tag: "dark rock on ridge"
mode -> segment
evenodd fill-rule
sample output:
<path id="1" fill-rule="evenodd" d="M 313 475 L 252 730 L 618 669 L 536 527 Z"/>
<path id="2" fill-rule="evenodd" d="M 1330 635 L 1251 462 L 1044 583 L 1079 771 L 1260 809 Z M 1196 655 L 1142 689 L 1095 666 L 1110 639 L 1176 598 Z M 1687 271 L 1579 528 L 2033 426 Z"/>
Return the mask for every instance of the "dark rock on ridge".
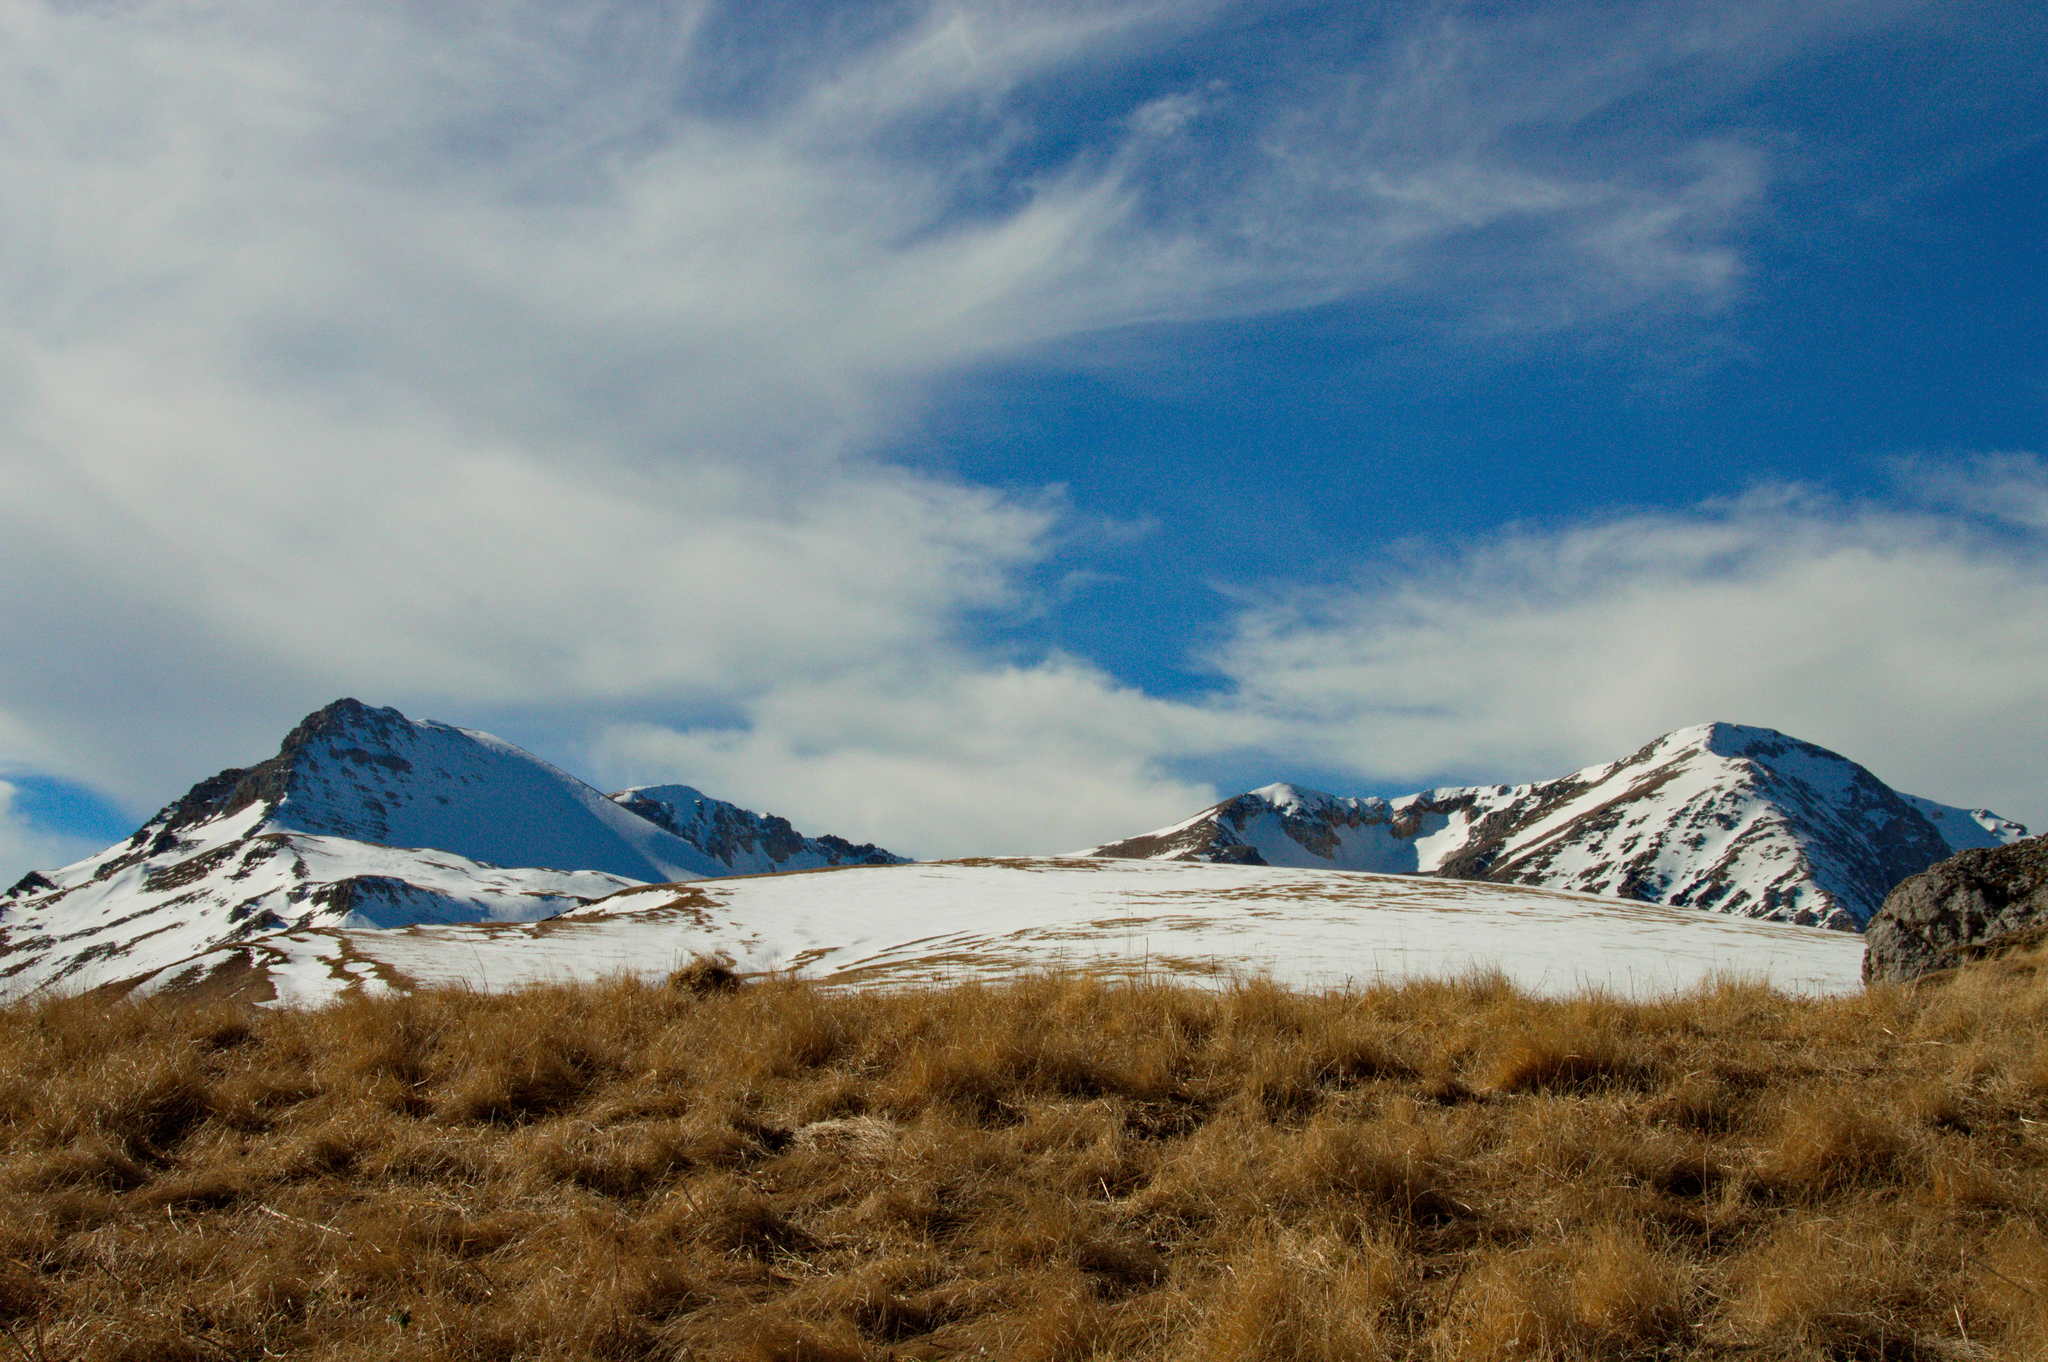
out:
<path id="1" fill-rule="evenodd" d="M 4 893 L 0 895 L 0 899 L 27 896 L 48 891 L 56 888 L 54 882 L 40 872 L 32 870 L 27 873 Z"/>
<path id="2" fill-rule="evenodd" d="M 1866 930 L 1865 983 L 1906 981 L 2024 945 L 2048 936 L 2048 837 L 2034 837 L 2000 848 L 1967 850 L 1903 881 L 1893 889 Z"/>
<path id="3" fill-rule="evenodd" d="M 690 822 L 678 817 L 676 807 L 639 789 L 618 792 L 607 796 L 621 807 L 690 842 L 727 865 L 738 865 L 742 857 L 757 853 L 778 864 L 812 851 L 829 866 L 898 864 L 906 859 L 870 843 L 855 844 L 832 833 L 810 838 L 796 830 L 786 818 L 771 813 L 759 814 L 691 791 L 696 819 Z M 655 787 L 680 792 L 684 787 Z"/>
<path id="4" fill-rule="evenodd" d="M 370 707 L 353 698 L 342 698 L 305 717 L 284 739 L 277 754 L 249 768 L 231 768 L 201 782 L 162 813 L 158 837 L 260 803 L 274 806 L 285 797 L 295 765 L 308 747 L 321 738 L 360 733 L 387 734 L 400 731 L 407 721 L 396 709 Z M 393 754 L 368 751 L 360 747 L 337 751 L 336 756 L 403 771 L 408 763 Z"/>

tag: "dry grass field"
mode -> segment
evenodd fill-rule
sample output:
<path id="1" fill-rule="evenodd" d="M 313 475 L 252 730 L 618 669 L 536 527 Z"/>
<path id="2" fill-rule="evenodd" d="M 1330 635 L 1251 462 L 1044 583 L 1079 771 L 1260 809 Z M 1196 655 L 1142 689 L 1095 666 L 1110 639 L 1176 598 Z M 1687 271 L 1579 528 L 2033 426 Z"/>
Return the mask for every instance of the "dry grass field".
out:
<path id="1" fill-rule="evenodd" d="M 405 997 L 292 1015 L 206 1002 L 57 1001 L 0 1012 L 0 1352 L 34 1362 L 307 1359 L 1194 1359 L 2015 1359 L 2048 1355 L 2048 957 L 1983 964 L 1948 982 L 1819 1002 L 1733 985 L 1666 1002 L 1537 1001 L 1485 979 L 1309 997 L 1255 984 L 1217 992 L 1055 978 L 987 988 L 840 994 L 775 982 L 728 988 L 714 969 L 671 983 Z"/>

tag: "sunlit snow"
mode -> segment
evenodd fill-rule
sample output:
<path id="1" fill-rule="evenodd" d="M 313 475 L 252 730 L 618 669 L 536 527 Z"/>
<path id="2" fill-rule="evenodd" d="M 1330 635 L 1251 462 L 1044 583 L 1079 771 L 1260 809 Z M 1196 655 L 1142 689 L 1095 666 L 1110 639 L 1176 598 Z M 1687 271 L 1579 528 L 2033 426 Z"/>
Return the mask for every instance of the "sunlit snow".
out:
<path id="1" fill-rule="evenodd" d="M 1554 996 L 1591 988 L 1638 996 L 1687 989 L 1718 977 L 1755 979 L 1795 992 L 1840 993 L 1860 987 L 1861 939 L 1846 934 L 1520 886 L 1328 871 L 1070 858 L 910 864 L 635 889 L 543 923 L 294 932 L 224 948 L 157 974 L 149 989 L 253 970 L 282 1005 L 312 1005 L 355 991 L 435 985 L 500 990 L 533 983 L 666 974 L 700 953 L 726 952 L 745 971 L 784 971 L 834 985 L 920 985 L 995 980 L 1034 970 L 1082 970 L 1101 975 L 1217 983 L 1254 976 L 1308 988 L 1345 987 L 1497 969 L 1522 987 Z"/>

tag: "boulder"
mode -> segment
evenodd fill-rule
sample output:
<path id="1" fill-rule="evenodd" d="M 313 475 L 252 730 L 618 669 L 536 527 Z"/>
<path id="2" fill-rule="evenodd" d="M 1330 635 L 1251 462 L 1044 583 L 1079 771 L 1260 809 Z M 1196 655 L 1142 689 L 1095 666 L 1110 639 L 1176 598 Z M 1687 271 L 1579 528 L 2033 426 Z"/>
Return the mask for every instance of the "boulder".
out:
<path id="1" fill-rule="evenodd" d="M 1902 881 L 1893 889 L 1867 927 L 1863 976 L 1866 983 L 1909 980 L 2048 938 L 2048 837 L 2034 837 L 2002 847 L 1964 851 Z"/>

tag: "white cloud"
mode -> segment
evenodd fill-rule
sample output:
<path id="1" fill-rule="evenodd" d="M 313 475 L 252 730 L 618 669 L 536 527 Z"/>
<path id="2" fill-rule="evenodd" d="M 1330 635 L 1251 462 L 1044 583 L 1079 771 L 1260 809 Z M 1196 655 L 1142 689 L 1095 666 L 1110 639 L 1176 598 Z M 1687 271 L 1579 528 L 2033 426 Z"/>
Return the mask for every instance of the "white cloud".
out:
<path id="1" fill-rule="evenodd" d="M 1441 312 L 1545 324 L 1644 308 L 1713 308 L 1742 277 L 1740 227 L 1770 179 L 1756 147 L 1674 125 L 1573 156 L 1578 125 L 1634 97 L 1675 61 L 1724 62 L 1754 40 L 1699 31 L 1700 14 L 1644 6 L 1638 31 L 1581 49 L 1591 10 L 1523 29 L 1401 24 L 1362 72 L 1305 70 L 1299 88 L 1105 91 L 1210 17 L 1207 7 L 1137 3 L 908 6 L 846 38 L 835 26 L 770 38 L 736 95 L 730 50 L 705 35 L 747 11 L 700 5 L 14 4 L 0 14 L 0 482 L 1 758 L 60 773 L 149 807 L 223 760 L 250 760 L 295 716 L 343 691 L 460 720 L 480 705 L 585 717 L 721 706 L 753 716 L 753 736 L 687 735 L 667 749 L 748 799 L 803 813 L 774 779 L 840 791 L 823 811 L 886 795 L 958 806 L 993 773 L 1054 846 L 1199 790 L 1159 773 L 1169 742 L 1197 745 L 1187 709 L 1134 697 L 1080 664 L 1017 668 L 973 644 L 976 612 L 1015 605 L 1023 570 L 1058 552 L 1058 503 L 903 470 L 889 449 L 949 374 L 1112 328 L 1256 312 L 1433 278 Z M 964 846 L 993 822 L 912 814 L 871 834 Z M 1515 269 L 1495 271 L 1464 243 L 1491 230 L 1512 233 Z"/>
<path id="2" fill-rule="evenodd" d="M 2048 461 L 2024 453 L 2006 452 L 1957 459 L 1917 458 L 1898 461 L 1901 478 L 1931 502 L 2030 531 L 2048 533 Z"/>
<path id="3" fill-rule="evenodd" d="M 728 122 L 671 107 L 694 78 L 693 15 L 601 35 L 626 10 L 511 8 L 474 23 L 411 11 L 312 8 L 283 25 L 256 7 L 143 6 L 103 12 L 12 6 L 0 60 L 0 102 L 16 136 L 0 152 L 0 189 L 12 238 L 0 290 L 11 305 L 0 329 L 0 480 L 9 636 L 27 664 L 1 700 L 38 758 L 146 803 L 230 730 L 244 743 L 343 688 L 434 705 L 574 705 L 656 695 L 682 706 L 938 643 L 967 612 L 1001 602 L 1051 524 L 1051 505 L 897 470 L 867 454 L 934 371 L 1122 314 L 1066 275 L 1099 265 L 1093 240 L 1115 225 L 1116 186 L 1105 177 L 1043 183 L 1010 213 L 953 228 L 946 166 L 893 163 L 872 144 L 889 123 L 962 93 L 941 80 L 914 88 L 902 66 L 927 38 L 830 55 L 817 98 L 785 116 Z M 1041 16 L 1015 43 L 988 44 L 976 69 L 1000 85 L 1059 53 L 1057 16 Z M 893 81 L 887 107 L 816 106 L 880 73 Z M 1115 27 L 1105 11 L 1085 16 L 1075 40 Z"/>
<path id="4" fill-rule="evenodd" d="M 1715 718 L 1775 727 L 1844 752 L 1896 786 L 1950 802 L 1984 803 L 2021 820 L 2048 825 L 2048 797 L 2037 758 L 2048 735 L 2040 704 L 2041 659 L 2048 656 L 2048 542 L 1933 500 L 1884 508 L 1788 487 L 1678 512 L 1627 514 L 1557 529 L 1523 528 L 1466 548 L 1414 553 L 1348 585 L 1249 602 L 1216 663 L 1238 686 L 1237 703 L 1293 734 L 1293 752 L 1388 782 L 1453 774 L 1490 779 L 1534 779 L 1614 756 L 1668 729 Z M 1948 465 L 1941 482 L 1984 506 L 2039 506 L 2043 464 L 2009 458 Z"/>
<path id="5" fill-rule="evenodd" d="M 2015 539 L 2012 522 L 2031 524 L 2048 465 L 2023 455 L 1917 465 L 1899 502 L 1885 507 L 1787 486 L 1678 511 L 1626 513 L 1555 527 L 1524 527 L 1457 547 L 1411 548 L 1343 586 L 1246 596 L 1214 664 L 1228 686 L 1201 700 L 1166 700 L 1117 686 L 1086 664 L 1066 659 L 1035 667 L 902 664 L 764 689 L 732 726 L 681 731 L 656 724 L 616 724 L 598 742 L 596 766 L 618 784 L 684 770 L 722 796 L 927 856 L 1069 849 L 1173 822 L 1227 792 L 1187 775 L 1208 766 L 1265 761 L 1265 779 L 1348 773 L 1350 788 L 1396 790 L 1447 780 L 1543 779 L 1624 753 L 1666 730 L 1715 718 L 1775 727 L 1838 749 L 1902 789 L 2048 826 L 2048 798 L 2035 759 L 2048 734 L 2038 708 L 2040 663 L 2048 650 L 2048 547 L 2035 527 Z"/>
<path id="6" fill-rule="evenodd" d="M 904 664 L 865 674 L 777 688 L 750 707 L 743 727 L 679 731 L 652 725 L 616 725 L 601 739 L 601 763 L 616 782 L 649 783 L 665 771 L 687 771 L 721 797 L 784 814 L 804 828 L 881 841 L 896 850 L 921 856 L 1050 853 L 1096 844 L 1180 818 L 1218 798 L 1213 787 L 1170 774 L 1169 762 L 1250 741 L 1258 725 L 1121 687 L 1085 664 L 1063 659 L 1033 667 L 930 667 Z"/>

